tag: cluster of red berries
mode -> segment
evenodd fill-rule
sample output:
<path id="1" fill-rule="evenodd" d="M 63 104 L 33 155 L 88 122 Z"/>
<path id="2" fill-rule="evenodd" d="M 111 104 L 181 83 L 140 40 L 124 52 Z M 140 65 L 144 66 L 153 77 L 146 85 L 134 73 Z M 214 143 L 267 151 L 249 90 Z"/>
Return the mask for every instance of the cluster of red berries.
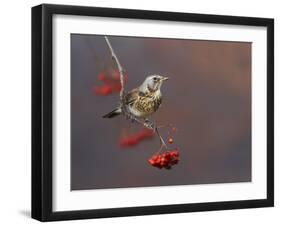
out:
<path id="1" fill-rule="evenodd" d="M 143 140 L 151 138 L 155 135 L 154 131 L 149 129 L 144 128 L 138 132 L 129 136 L 127 136 L 123 138 L 119 141 L 119 146 L 124 148 L 127 147 L 134 146 L 136 145 Z"/>
<path id="2" fill-rule="evenodd" d="M 109 95 L 113 93 L 119 93 L 121 89 L 120 77 L 120 73 L 115 71 L 111 71 L 109 72 L 101 72 L 98 76 L 98 80 L 102 82 L 103 84 L 100 86 L 94 86 L 93 88 L 93 92 L 98 95 L 105 96 Z M 124 77 L 124 82 L 126 83 L 128 79 L 126 75 Z"/>
<path id="3" fill-rule="evenodd" d="M 179 160 L 179 152 L 176 148 L 175 150 L 167 151 L 161 154 L 158 154 L 154 155 L 148 160 L 149 164 L 160 169 L 164 168 L 167 169 L 171 169 L 172 166 L 176 164 L 178 164 Z"/>

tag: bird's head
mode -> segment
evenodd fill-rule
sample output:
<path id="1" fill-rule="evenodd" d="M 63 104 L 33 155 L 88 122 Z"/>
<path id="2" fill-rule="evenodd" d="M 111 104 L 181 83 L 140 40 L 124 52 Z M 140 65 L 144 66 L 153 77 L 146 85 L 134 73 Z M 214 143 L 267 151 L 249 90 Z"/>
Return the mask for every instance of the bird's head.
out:
<path id="1" fill-rule="evenodd" d="M 150 92 L 154 92 L 158 90 L 160 90 L 161 86 L 162 86 L 163 82 L 168 80 L 168 77 L 166 77 L 159 75 L 152 75 L 148 76 L 140 87 L 143 92 L 149 91 Z"/>

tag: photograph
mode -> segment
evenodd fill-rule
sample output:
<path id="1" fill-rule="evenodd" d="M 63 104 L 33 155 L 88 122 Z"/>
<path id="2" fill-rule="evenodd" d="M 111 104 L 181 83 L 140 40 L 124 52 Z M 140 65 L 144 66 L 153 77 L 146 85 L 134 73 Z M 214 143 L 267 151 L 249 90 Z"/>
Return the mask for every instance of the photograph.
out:
<path id="1" fill-rule="evenodd" d="M 71 141 L 70 147 L 71 157 L 71 191 L 83 190 L 127 188 L 160 186 L 198 185 L 224 183 L 252 182 L 252 150 L 251 143 L 252 135 L 251 114 L 252 42 L 226 41 L 145 37 L 103 35 L 70 33 L 71 119 L 70 125 Z"/>
<path id="2" fill-rule="evenodd" d="M 274 206 L 274 19 L 258 17 L 180 12 L 64 5 L 43 4 L 32 7 L 32 182 L 31 217 L 40 221 L 53 221 L 178 213 L 268 207 Z"/>

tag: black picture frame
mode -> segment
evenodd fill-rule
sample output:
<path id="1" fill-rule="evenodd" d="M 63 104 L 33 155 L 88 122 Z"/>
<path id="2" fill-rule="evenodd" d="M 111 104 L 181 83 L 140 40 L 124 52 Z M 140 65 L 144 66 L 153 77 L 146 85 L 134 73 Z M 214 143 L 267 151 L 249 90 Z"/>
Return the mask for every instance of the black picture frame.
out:
<path id="1" fill-rule="evenodd" d="M 43 4 L 32 8 L 32 218 L 42 221 L 48 221 L 113 217 L 156 214 L 219 210 L 250 208 L 265 207 L 274 206 L 274 19 L 230 16 L 196 14 L 139 10 L 72 6 Z M 54 14 L 61 14 L 106 17 L 121 18 L 146 19 L 168 21 L 174 21 L 236 25 L 258 26 L 267 27 L 267 198 L 265 199 L 201 203 L 189 204 L 173 204 L 169 205 L 103 209 L 55 212 L 52 209 L 52 122 L 53 100 L 52 87 L 52 18 Z"/>

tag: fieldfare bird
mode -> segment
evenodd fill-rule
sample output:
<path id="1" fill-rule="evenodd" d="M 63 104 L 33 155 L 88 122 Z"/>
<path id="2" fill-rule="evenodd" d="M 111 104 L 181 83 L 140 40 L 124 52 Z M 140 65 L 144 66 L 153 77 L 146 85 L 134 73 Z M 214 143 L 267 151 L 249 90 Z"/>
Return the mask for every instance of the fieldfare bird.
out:
<path id="1" fill-rule="evenodd" d="M 161 87 L 164 81 L 168 80 L 168 78 L 160 75 L 149 75 L 139 87 L 132 90 L 125 95 L 124 102 L 126 108 L 128 112 L 133 120 L 142 119 L 147 120 L 147 117 L 156 112 L 161 104 L 162 100 Z M 115 109 L 107 114 L 102 117 L 104 118 L 112 118 L 121 114 L 122 112 L 122 107 L 120 106 Z"/>

